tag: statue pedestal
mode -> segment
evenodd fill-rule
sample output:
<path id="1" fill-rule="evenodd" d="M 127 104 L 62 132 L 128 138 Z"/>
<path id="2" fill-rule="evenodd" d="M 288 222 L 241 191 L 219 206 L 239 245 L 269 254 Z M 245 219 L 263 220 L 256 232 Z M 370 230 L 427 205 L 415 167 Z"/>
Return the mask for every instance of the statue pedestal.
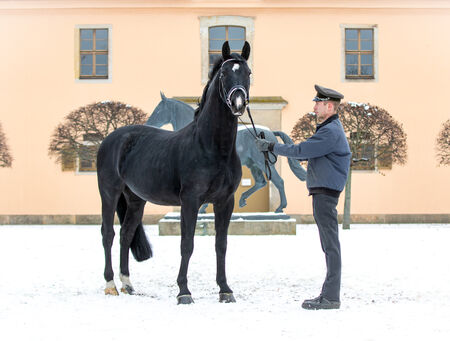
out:
<path id="1" fill-rule="evenodd" d="M 296 220 L 283 213 L 234 213 L 231 218 L 228 233 L 230 235 L 296 235 Z M 172 212 L 166 214 L 159 222 L 159 235 L 180 235 L 180 212 Z M 195 235 L 215 235 L 214 220 L 214 214 L 209 213 L 207 214 L 199 214 L 197 221 Z"/>

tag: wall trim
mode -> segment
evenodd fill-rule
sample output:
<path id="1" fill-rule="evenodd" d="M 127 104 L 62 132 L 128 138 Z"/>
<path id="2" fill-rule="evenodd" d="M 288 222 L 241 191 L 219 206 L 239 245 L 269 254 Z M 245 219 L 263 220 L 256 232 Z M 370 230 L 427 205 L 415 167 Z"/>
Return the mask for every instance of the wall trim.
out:
<path id="1" fill-rule="evenodd" d="M 0 215 L 0 225 L 101 225 L 101 215 Z M 355 214 L 351 216 L 352 224 L 430 224 L 434 223 L 439 224 L 450 224 L 450 213 L 448 214 Z M 312 215 L 300 214 L 290 214 L 290 218 L 295 218 L 298 224 L 313 224 L 315 223 Z M 159 220 L 163 218 L 165 214 L 154 214 L 152 215 L 144 215 L 143 220 L 144 225 L 150 225 L 157 224 Z M 339 215 L 339 222 L 342 223 L 342 215 Z M 116 216 L 115 224 L 119 223 Z"/>

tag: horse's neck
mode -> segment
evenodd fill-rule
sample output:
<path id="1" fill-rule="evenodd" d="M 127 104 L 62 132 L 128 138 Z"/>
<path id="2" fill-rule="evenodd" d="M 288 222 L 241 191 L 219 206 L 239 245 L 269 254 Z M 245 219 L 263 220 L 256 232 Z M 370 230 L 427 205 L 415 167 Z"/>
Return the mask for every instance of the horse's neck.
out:
<path id="1" fill-rule="evenodd" d="M 237 118 L 232 115 L 227 105 L 223 102 L 219 96 L 218 88 L 216 82 L 213 82 L 210 86 L 208 93 L 207 100 L 197 120 L 197 129 L 198 137 L 204 146 L 208 148 L 220 150 L 220 153 L 224 155 L 230 155 L 235 151 L 235 147 L 237 130 Z"/>

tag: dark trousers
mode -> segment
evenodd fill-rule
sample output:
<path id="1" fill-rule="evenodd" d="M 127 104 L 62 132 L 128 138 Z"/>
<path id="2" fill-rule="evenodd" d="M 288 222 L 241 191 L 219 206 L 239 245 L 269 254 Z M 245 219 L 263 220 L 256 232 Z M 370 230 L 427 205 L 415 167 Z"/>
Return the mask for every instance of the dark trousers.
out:
<path id="1" fill-rule="evenodd" d="M 336 207 L 338 203 L 339 198 L 326 194 L 319 193 L 321 194 L 312 194 L 313 200 L 313 213 L 315 221 L 318 227 L 322 249 L 325 254 L 327 273 L 321 292 L 322 296 L 329 300 L 340 301 L 341 269 L 341 259 L 340 244 L 338 234 L 338 226 L 337 211 Z"/>

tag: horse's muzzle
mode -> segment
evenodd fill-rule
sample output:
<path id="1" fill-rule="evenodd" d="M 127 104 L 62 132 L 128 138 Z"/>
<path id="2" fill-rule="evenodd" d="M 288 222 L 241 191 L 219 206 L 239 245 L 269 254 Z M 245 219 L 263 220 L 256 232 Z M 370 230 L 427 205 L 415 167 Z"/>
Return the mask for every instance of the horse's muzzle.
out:
<path id="1" fill-rule="evenodd" d="M 247 104 L 247 102 L 246 97 L 244 92 L 240 90 L 236 90 L 232 95 L 231 98 L 231 108 L 230 106 L 233 115 L 236 116 L 240 116 L 244 114 Z"/>

